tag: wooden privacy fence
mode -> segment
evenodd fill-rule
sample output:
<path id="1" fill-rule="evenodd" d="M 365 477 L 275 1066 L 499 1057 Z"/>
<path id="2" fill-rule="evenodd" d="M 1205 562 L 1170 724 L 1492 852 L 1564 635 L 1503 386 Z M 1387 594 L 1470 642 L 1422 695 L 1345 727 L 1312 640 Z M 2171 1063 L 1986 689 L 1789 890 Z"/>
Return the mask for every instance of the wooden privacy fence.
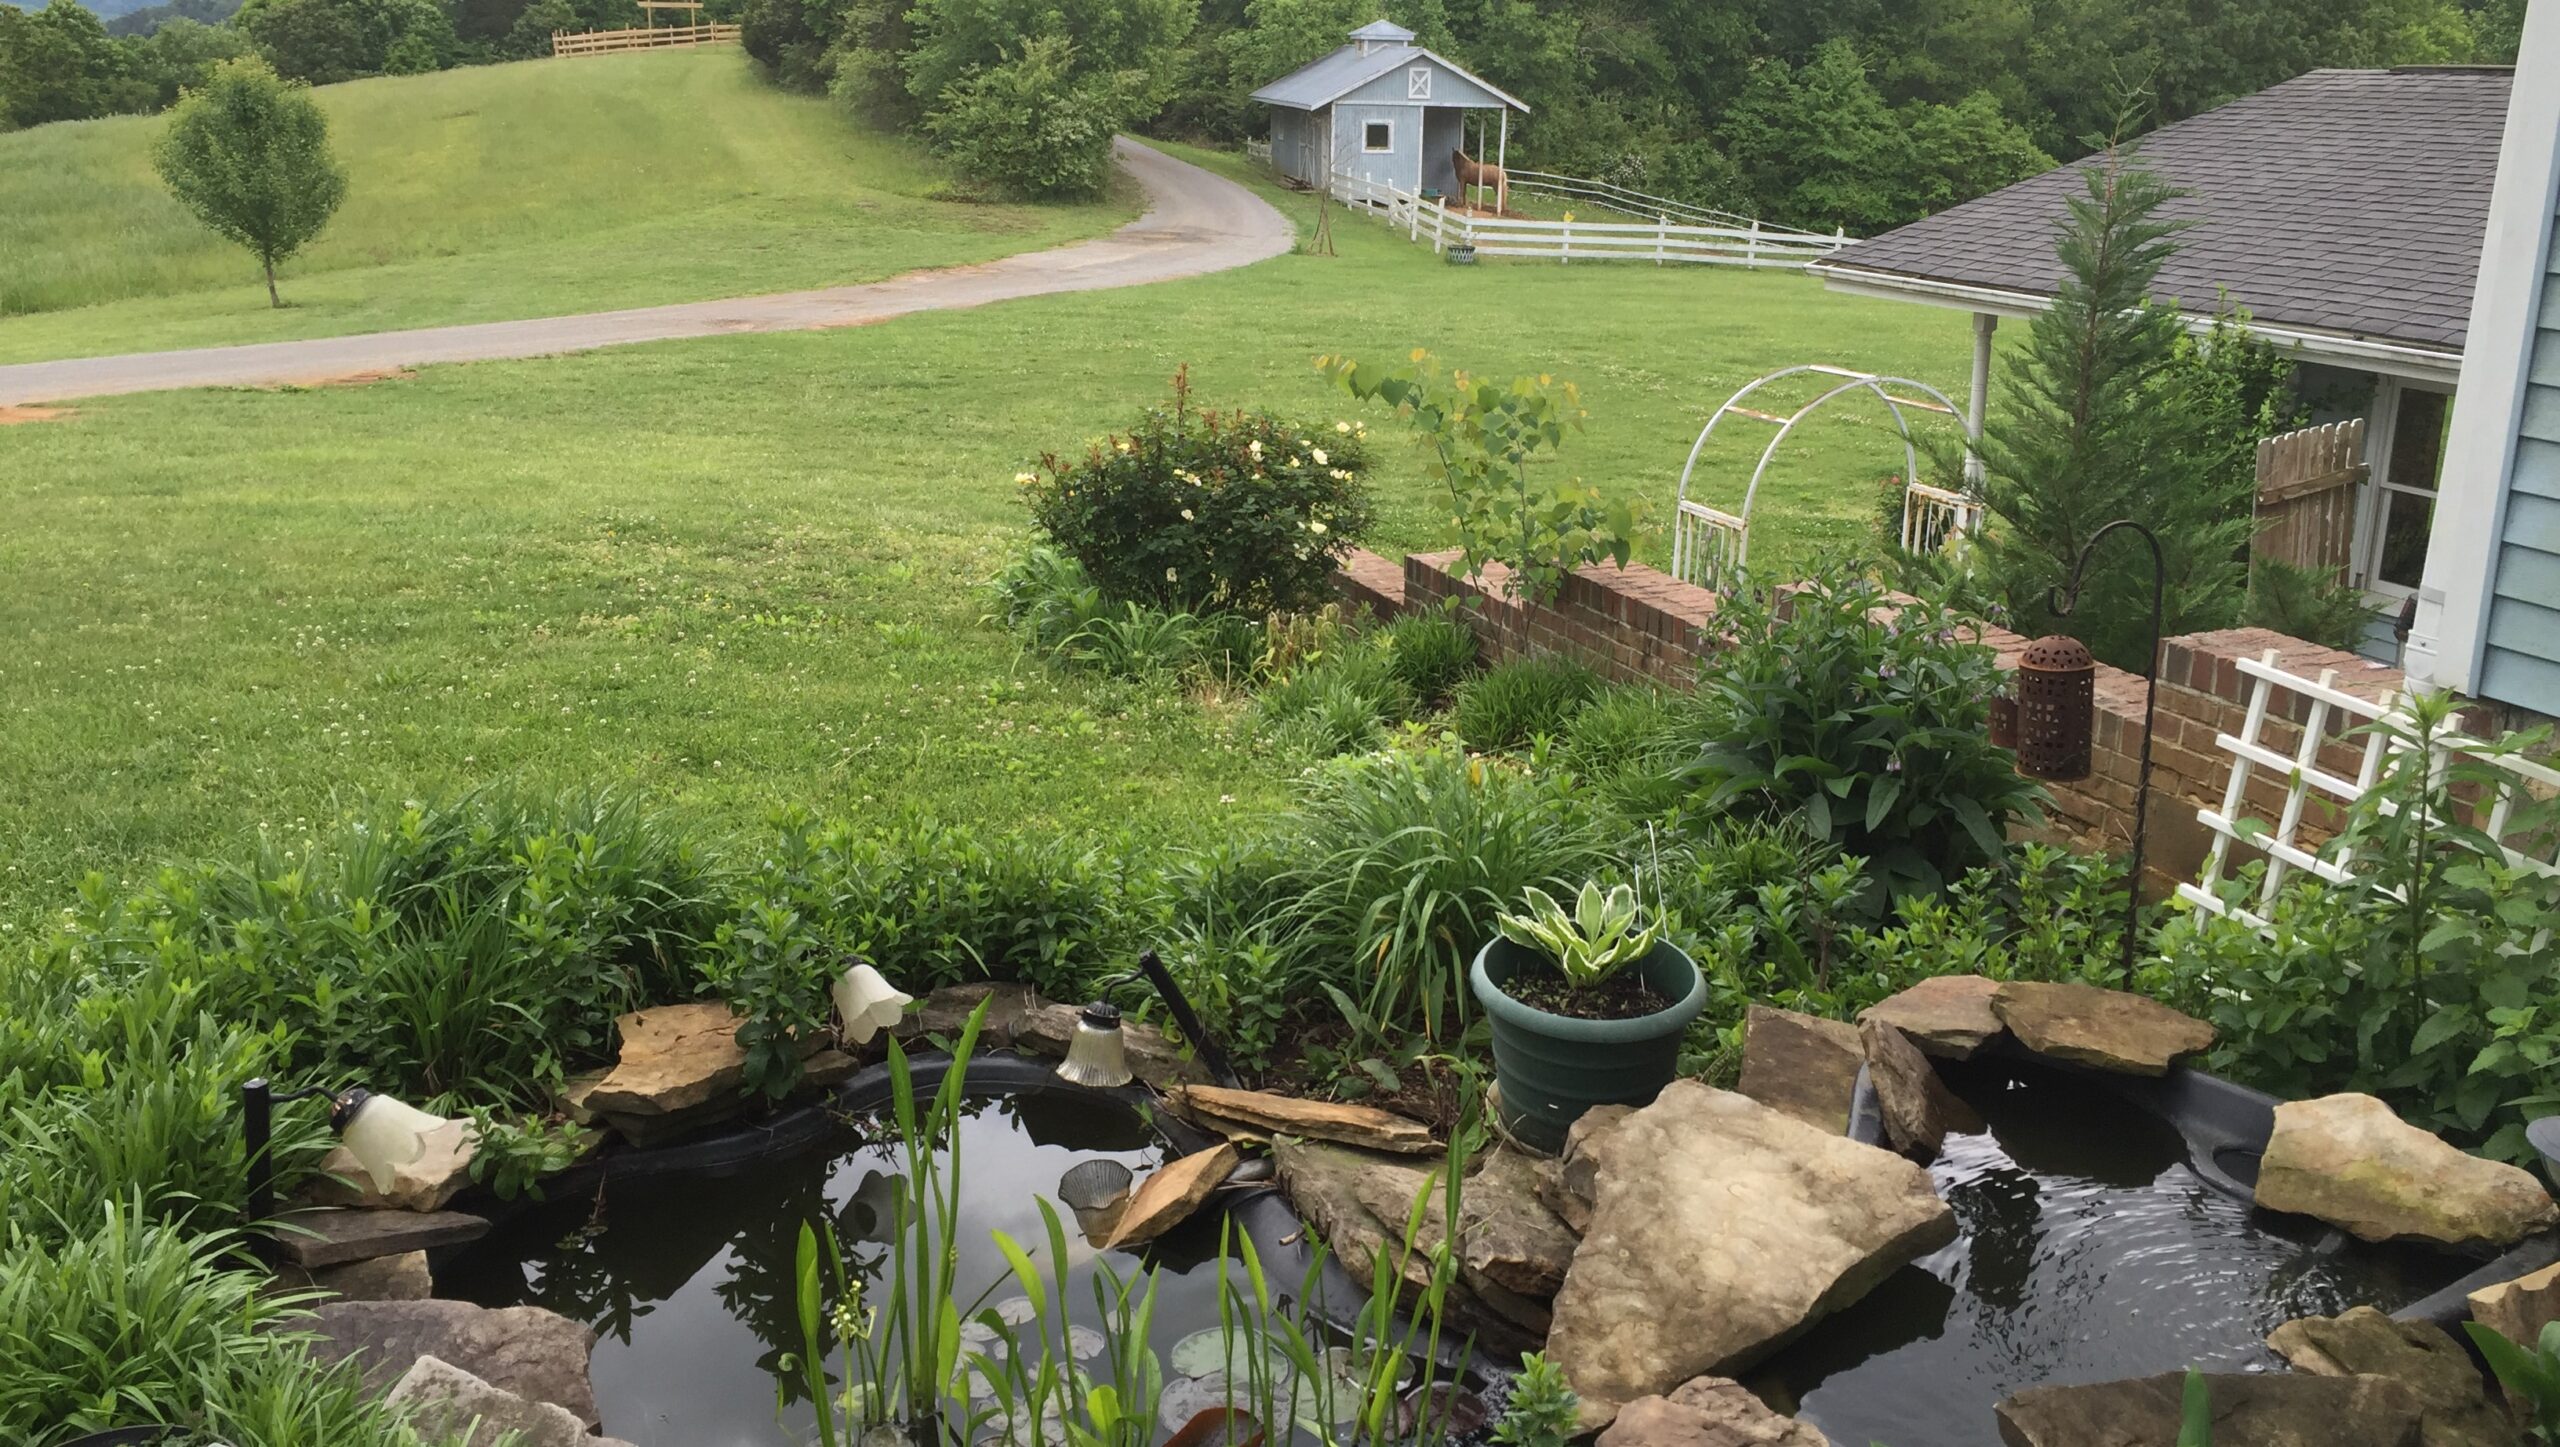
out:
<path id="1" fill-rule="evenodd" d="M 2303 567 L 2331 570 L 2343 578 L 2351 560 L 2360 482 L 2368 476 L 2363 418 L 2299 430 L 2260 441 L 2257 449 L 2254 555 Z"/>
<path id="2" fill-rule="evenodd" d="M 1376 215 L 1417 242 L 1428 240 L 1437 253 L 1455 245 L 1472 246 L 1479 255 L 1553 258 L 1561 263 L 1605 259 L 1718 264 L 1760 268 L 1800 268 L 1849 244 L 1845 236 L 1773 230 L 1754 222 L 1747 226 L 1692 225 L 1664 218 L 1651 222 L 1551 221 L 1509 217 L 1483 217 L 1450 209 L 1445 200 L 1428 201 L 1391 185 L 1351 176 L 1336 176 L 1334 194 L 1346 204 Z"/>
<path id="3" fill-rule="evenodd" d="M 557 58 L 649 49 L 735 43 L 741 38 L 739 25 L 713 22 L 700 25 L 626 29 L 577 33 L 554 33 L 552 55 Z"/>

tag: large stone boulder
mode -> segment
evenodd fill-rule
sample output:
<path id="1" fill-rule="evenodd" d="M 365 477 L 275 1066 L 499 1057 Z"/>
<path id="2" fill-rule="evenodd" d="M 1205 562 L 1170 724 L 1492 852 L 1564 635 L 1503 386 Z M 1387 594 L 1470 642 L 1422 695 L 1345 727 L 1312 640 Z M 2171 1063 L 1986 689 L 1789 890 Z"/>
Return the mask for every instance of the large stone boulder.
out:
<path id="1" fill-rule="evenodd" d="M 1951 975 L 1926 978 L 1862 1012 L 1859 1020 L 1880 1020 L 1905 1033 L 1923 1052 L 1942 1058 L 1966 1060 L 2005 1029 L 1992 1004 L 2000 983 L 1980 975 Z"/>
<path id="2" fill-rule="evenodd" d="M 405 1413 L 427 1441 L 452 1441 L 456 1447 L 489 1447 L 511 1432 L 518 1447 L 629 1447 L 618 1440 L 591 1435 L 578 1418 L 555 1404 L 529 1400 L 501 1389 L 475 1375 L 429 1354 L 418 1359 L 383 1398 L 385 1405 Z"/>
<path id="3" fill-rule="evenodd" d="M 2512 1418 L 2488 1397 L 2485 1381 L 2466 1348 L 2433 1322 L 2401 1322 L 2370 1306 L 2358 1306 L 2337 1317 L 2310 1317 L 2283 1323 L 2269 1337 L 2267 1343 L 2299 1371 L 2321 1376 L 2378 1376 L 2395 1380 L 2408 1388 L 2420 1406 L 2423 1447 L 2519 1447 L 2522 1439 Z"/>
<path id="4" fill-rule="evenodd" d="M 1991 997 L 1995 1014 L 2025 1049 L 2050 1059 L 2128 1074 L 2160 1076 L 2179 1058 L 2208 1048 L 2216 1037 L 2212 1026 L 2145 997 L 2083 984 L 2012 982 L 2000 985 Z"/>
<path id="5" fill-rule="evenodd" d="M 312 1354 L 326 1364 L 355 1357 L 368 1391 L 387 1392 L 421 1357 L 434 1356 L 516 1396 L 560 1406 L 588 1428 L 600 1421 L 588 1372 L 595 1335 L 587 1327 L 539 1307 L 484 1308 L 467 1302 L 435 1299 L 415 1301 L 339 1302 L 320 1306 L 314 1314 Z"/>
<path id="6" fill-rule="evenodd" d="M 477 1128 L 467 1119 L 450 1120 L 421 1137 L 422 1152 L 417 1159 L 395 1166 L 388 1189 L 380 1189 L 344 1144 L 333 1146 L 319 1162 L 320 1177 L 308 1188 L 310 1197 L 321 1204 L 427 1212 L 440 1211 L 471 1184 L 470 1167 L 477 1144 Z"/>
<path id="7" fill-rule="evenodd" d="M 584 1097 L 583 1108 L 606 1117 L 674 1115 L 736 1095 L 743 1083 L 746 1055 L 734 1036 L 741 1019 L 720 1001 L 699 1001 L 640 1010 L 618 1017 L 620 1050 L 615 1068 Z"/>
<path id="8" fill-rule="evenodd" d="M 1840 1135 L 1846 1132 L 1862 1057 L 1857 1030 L 1842 1022 L 1756 1004 L 1747 1010 L 1743 1063 L 1737 1090 L 1742 1094 L 1807 1123 Z"/>
<path id="9" fill-rule="evenodd" d="M 2560 1209 L 2531 1173 L 2471 1155 L 2398 1118 L 2386 1103 L 2370 1095 L 2340 1094 L 2278 1105 L 2272 1134 L 2261 1161 L 2254 1199 L 2263 1208 L 2314 1216 L 2368 1241 L 2411 1239 L 2450 1245 L 2507 1245 L 2560 1223 Z"/>
<path id="10" fill-rule="evenodd" d="M 1607 1104 L 1590 1108 L 1568 1128 L 1564 1147 L 1556 1159 L 1541 1166 L 1538 1175 L 1538 1197 L 1578 1237 L 1588 1228 L 1597 1187 L 1597 1161 L 1587 1148 L 1617 1126 L 1635 1107 L 1619 1104 Z"/>
<path id="11" fill-rule="evenodd" d="M 1858 1028 L 1866 1058 L 1868 1077 L 1876 1096 L 1886 1133 L 1895 1149 L 1931 1160 L 1938 1154 L 1948 1133 L 1979 1133 L 1987 1128 L 1979 1114 L 1947 1088 L 1927 1056 L 1899 1029 L 1887 1022 L 1869 1015 Z"/>
<path id="12" fill-rule="evenodd" d="M 1694 1379 L 1665 1396 L 1647 1396 L 1625 1404 L 1614 1421 L 1597 1439 L 1598 1447 L 1831 1447 L 1824 1434 L 1810 1425 L 1770 1410 L 1751 1391 L 1731 1379 L 1710 1376 Z"/>
<path id="13" fill-rule="evenodd" d="M 1729 1375 L 1752 1364 L 1917 1257 L 1954 1239 L 1957 1223 L 1924 1170 L 1886 1151 L 1838 1137 L 1743 1096 L 1683 1080 L 1579 1146 L 1594 1185 L 1590 1221 L 1556 1302 L 1547 1352 L 1582 1398 L 1585 1429 L 1605 1427 L 1630 1400 L 1664 1394 L 1700 1375 Z"/>
<path id="14" fill-rule="evenodd" d="M 2385 1378 L 2238 1374 L 2209 1375 L 2213 1447 L 2421 1447 L 2420 1405 L 2406 1387 Z M 2004 1447 L 2177 1447 L 2182 1414 L 2184 1373 L 2173 1374 L 2086 1385 L 2033 1388 L 2000 1403 L 1995 1410 Z"/>
<path id="15" fill-rule="evenodd" d="M 2554 1265 L 2512 1280 L 2485 1287 L 2468 1295 L 2468 1303 L 2473 1319 L 2524 1347 L 2535 1347 L 2545 1326 L 2560 1318 L 2560 1265 Z"/>

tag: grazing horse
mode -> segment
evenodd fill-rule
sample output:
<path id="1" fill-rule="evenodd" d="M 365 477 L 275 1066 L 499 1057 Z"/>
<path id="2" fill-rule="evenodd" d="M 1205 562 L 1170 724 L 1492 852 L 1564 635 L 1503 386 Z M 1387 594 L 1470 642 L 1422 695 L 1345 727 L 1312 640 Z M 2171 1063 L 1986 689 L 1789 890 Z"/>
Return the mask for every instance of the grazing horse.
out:
<path id="1" fill-rule="evenodd" d="M 1472 187 L 1487 186 L 1495 188 L 1497 213 L 1503 209 L 1507 198 L 1507 174 L 1502 167 L 1477 161 L 1470 157 L 1461 148 L 1453 151 L 1453 161 L 1462 196 L 1468 195 Z"/>

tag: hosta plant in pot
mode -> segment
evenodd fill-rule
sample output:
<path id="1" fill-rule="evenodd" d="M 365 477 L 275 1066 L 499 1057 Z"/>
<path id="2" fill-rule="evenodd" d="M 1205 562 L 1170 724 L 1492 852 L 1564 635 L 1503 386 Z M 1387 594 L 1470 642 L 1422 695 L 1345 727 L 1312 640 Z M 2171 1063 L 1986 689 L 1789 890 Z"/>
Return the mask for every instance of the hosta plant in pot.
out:
<path id="1" fill-rule="evenodd" d="M 1561 1149 L 1568 1127 L 1594 1104 L 1647 1104 L 1675 1076 L 1681 1038 L 1706 1001 L 1705 981 L 1692 960 L 1645 922 L 1633 888 L 1585 884 L 1570 909 L 1534 886 L 1523 891 L 1523 912 L 1498 916 L 1499 933 L 1475 957 L 1471 985 L 1490 1020 L 1503 1127 L 1523 1144 L 1551 1153 Z"/>

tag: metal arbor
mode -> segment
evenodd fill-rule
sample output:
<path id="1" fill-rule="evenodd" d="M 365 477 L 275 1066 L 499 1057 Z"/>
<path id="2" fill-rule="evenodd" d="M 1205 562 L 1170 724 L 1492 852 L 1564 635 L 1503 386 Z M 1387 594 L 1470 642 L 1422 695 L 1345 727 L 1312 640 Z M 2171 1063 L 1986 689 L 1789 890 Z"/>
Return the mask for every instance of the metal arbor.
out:
<path id="1" fill-rule="evenodd" d="M 1906 409 L 1918 409 L 1961 418 L 1963 414 L 1943 392 L 1917 380 L 1809 363 L 1765 374 L 1734 393 L 1711 415 L 1690 450 L 1681 474 L 1675 512 L 1672 572 L 1682 580 L 1720 592 L 1727 589 L 1747 560 L 1750 516 L 1757 489 L 1777 451 L 1799 423 L 1835 398 L 1861 391 L 1873 394 L 1890 412 L 1902 439 L 1906 459 L 1902 546 L 1912 552 L 1932 551 L 1954 535 L 1971 531 L 1980 521 L 1981 504 L 1969 495 L 1920 482 L 1917 451 Z M 1729 414 L 1773 425 L 1777 429 L 1754 467 L 1738 512 L 1726 511 L 1690 495 L 1691 481 L 1698 458 L 1721 421 Z M 1815 374 L 1839 381 L 1791 413 L 1783 416 L 1741 404 L 1768 385 L 1801 374 Z M 1898 395 L 1892 388 L 1910 389 L 1926 396 Z"/>

